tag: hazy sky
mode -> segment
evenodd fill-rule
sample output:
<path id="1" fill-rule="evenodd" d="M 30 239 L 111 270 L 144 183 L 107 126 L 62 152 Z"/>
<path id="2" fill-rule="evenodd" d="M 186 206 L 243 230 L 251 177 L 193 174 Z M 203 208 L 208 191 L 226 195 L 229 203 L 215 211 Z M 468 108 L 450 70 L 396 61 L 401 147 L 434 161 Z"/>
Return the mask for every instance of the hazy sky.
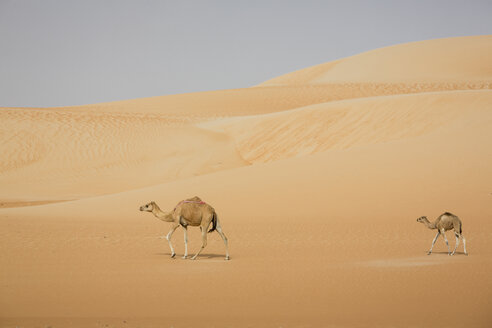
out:
<path id="1" fill-rule="evenodd" d="M 0 106 L 51 106 L 74 105 L 198 91 L 248 87 L 285 73 L 376 48 L 401 43 L 444 37 L 492 34 L 492 1 L 455 0 L 389 1 L 250 1 L 174 1 L 36 0 L 0 0 Z"/>

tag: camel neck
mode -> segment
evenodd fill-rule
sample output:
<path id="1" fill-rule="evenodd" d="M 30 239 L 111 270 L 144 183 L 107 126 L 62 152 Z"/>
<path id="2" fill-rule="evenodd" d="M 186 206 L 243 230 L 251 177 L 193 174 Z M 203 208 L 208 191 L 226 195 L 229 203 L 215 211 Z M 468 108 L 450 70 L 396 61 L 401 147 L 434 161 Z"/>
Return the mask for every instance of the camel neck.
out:
<path id="1" fill-rule="evenodd" d="M 167 213 L 163 211 L 156 205 L 155 204 L 152 213 L 159 219 L 164 221 L 169 222 L 173 221 L 172 212 L 167 212 Z"/>
<path id="2" fill-rule="evenodd" d="M 430 221 L 425 221 L 424 224 L 430 229 L 436 229 L 436 224 L 435 222 L 433 223 L 428 222 Z"/>

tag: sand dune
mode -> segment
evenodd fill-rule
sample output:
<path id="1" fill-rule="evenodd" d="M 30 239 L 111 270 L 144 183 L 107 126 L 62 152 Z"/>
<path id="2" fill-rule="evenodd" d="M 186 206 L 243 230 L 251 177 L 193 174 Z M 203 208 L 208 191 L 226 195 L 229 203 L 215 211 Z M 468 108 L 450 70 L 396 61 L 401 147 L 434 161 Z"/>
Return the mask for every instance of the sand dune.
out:
<path id="1" fill-rule="evenodd" d="M 260 84 L 260 86 L 295 85 L 304 84 L 314 85 L 329 83 L 341 83 L 345 82 L 358 83 L 368 82 L 375 83 L 439 83 L 469 81 L 489 81 L 492 74 L 492 64 L 489 59 L 492 55 L 492 35 L 438 39 L 409 43 L 382 48 L 370 51 L 350 57 L 301 70 L 275 78 Z"/>
<path id="2" fill-rule="evenodd" d="M 236 167 L 259 161 L 263 162 L 354 145 L 415 135 L 440 122 L 428 123 L 423 119 L 430 108 L 442 100 L 432 112 L 438 115 L 450 106 L 454 108 L 445 117 L 454 116 L 472 95 L 464 96 L 461 91 L 492 89 L 490 58 L 492 48 L 489 36 L 425 41 L 385 48 L 299 71 L 266 82 L 259 87 L 157 97 L 73 107 L 43 109 L 2 108 L 0 112 L 2 125 L 0 150 L 3 155 L 0 168 L 0 207 L 4 207 L 83 198 L 128 190 Z M 372 131 L 373 125 L 366 124 L 359 130 L 360 120 L 369 120 L 380 127 L 378 115 L 385 115 L 390 122 L 393 118 L 402 124 L 384 124 L 390 131 Z M 447 92 L 445 96 L 437 95 L 413 98 L 409 100 L 376 97 L 425 94 Z M 208 126 L 218 126 L 234 116 L 230 127 L 222 127 L 211 132 Z M 441 59 L 447 53 L 453 53 L 453 64 Z M 391 106 L 405 107 L 393 114 Z M 372 79 L 359 78 L 366 71 Z M 405 67 L 405 71 L 396 70 L 391 65 Z M 455 104 L 443 105 L 455 101 L 456 97 L 462 97 Z M 488 102 L 482 94 L 482 107 Z M 370 69 L 386 67 L 376 73 Z M 454 73 L 461 78 L 447 78 Z M 378 108 L 365 111 L 356 108 Z M 457 96 L 450 96 L 449 92 L 457 92 Z M 418 69 L 407 64 L 410 60 Z M 348 78 L 341 82 L 339 75 Z M 277 116 L 263 115 L 281 113 Z"/>
<path id="3" fill-rule="evenodd" d="M 1 109 L 0 114 L 3 124 L 2 132 L 5 141 L 0 145 L 3 157 L 0 167 L 0 186 L 0 202 L 4 207 L 34 202 L 76 199 L 128 190 L 240 166 L 259 161 L 267 161 L 372 142 L 377 142 L 418 135 L 443 124 L 440 119 L 452 120 L 489 105 L 490 93 L 485 91 L 460 91 L 437 93 L 412 93 L 407 97 L 396 96 L 360 98 L 363 94 L 353 95 L 340 103 L 334 101 L 318 103 L 322 98 L 311 98 L 303 93 L 277 93 L 284 96 L 284 104 L 257 109 L 254 104 L 238 110 L 225 117 L 218 108 L 229 108 L 227 103 L 222 107 L 211 107 L 203 112 L 203 116 L 195 116 L 191 112 L 197 110 L 198 106 L 178 114 L 164 110 L 162 114 L 154 113 L 153 107 L 136 105 L 131 113 L 127 104 L 117 112 L 100 105 L 68 109 Z M 315 104 L 289 110 L 290 106 L 301 104 L 298 98 Z M 248 112 L 248 108 L 265 112 L 261 115 L 240 115 Z M 263 94 L 270 94 L 270 87 Z M 426 115 L 433 115 L 427 122 Z M 212 126 L 219 128 L 210 132 Z"/>
<path id="4" fill-rule="evenodd" d="M 274 114 L 219 120 L 202 124 L 201 126 L 224 132 L 233 137 L 240 155 L 250 163 L 267 162 L 291 157 L 300 156 L 336 149 L 346 149 L 357 146 L 420 136 L 437 131 L 442 134 L 446 128 L 456 129 L 455 122 L 463 122 L 475 116 L 490 122 L 492 98 L 492 91 L 470 91 L 427 93 L 412 95 L 367 98 L 319 104 Z"/>
<path id="5" fill-rule="evenodd" d="M 2 146 L 2 155 L 0 183 L 8 188 L 0 188 L 0 197 L 7 206 L 11 202 L 73 199 L 127 190 L 185 177 L 212 172 L 222 169 L 244 165 L 242 160 L 237 154 L 231 141 L 226 135 L 195 128 L 188 124 L 174 121 L 162 116 L 100 113 L 79 111 L 65 113 L 59 110 L 6 109 L 1 111 L 4 139 Z"/>
<path id="6" fill-rule="evenodd" d="M 208 327 L 313 327 L 324 326 L 359 327 L 489 327 L 492 322 L 488 307 L 492 298 L 492 253 L 489 249 L 492 209 L 492 73 L 487 69 L 491 40 L 489 36 L 426 41 L 386 48 L 293 73 L 252 88 L 160 97 L 93 105 L 44 109 L 0 108 L 1 139 L 0 184 L 0 208 L 0 326 L 125 327 L 201 326 Z M 198 195 L 215 207 L 230 241 L 232 261 L 223 261 L 224 248 L 218 234 L 211 234 L 203 256 L 197 261 L 171 259 L 166 241 L 160 238 L 170 227 L 137 207 L 153 199 L 164 209 L 172 209 L 180 199 Z M 435 233 L 415 221 L 421 214 L 433 218 L 448 210 L 461 217 L 470 255 L 447 256 L 443 240 L 439 240 L 432 256 L 425 256 Z M 191 253 L 199 248 L 199 229 L 189 229 Z M 173 238 L 179 256 L 184 252 L 182 232 L 179 228 Z M 390 68 L 374 71 L 375 64 L 384 62 Z M 436 66 L 435 55 L 450 57 Z M 413 58 L 414 66 L 401 64 Z M 460 45 L 469 52 L 454 50 Z"/>

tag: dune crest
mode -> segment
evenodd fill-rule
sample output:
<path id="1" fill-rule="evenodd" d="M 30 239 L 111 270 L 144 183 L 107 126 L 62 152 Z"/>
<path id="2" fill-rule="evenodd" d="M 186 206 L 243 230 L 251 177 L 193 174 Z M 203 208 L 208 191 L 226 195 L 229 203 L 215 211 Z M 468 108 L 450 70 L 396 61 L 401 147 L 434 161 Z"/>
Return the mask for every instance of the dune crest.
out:
<path id="1" fill-rule="evenodd" d="M 329 83 L 344 83 L 348 82 L 357 83 L 426 83 L 467 81 L 474 82 L 491 82 L 492 72 L 492 34 L 483 36 L 461 37 L 428 40 L 402 44 L 373 50 L 350 57 L 300 70 L 263 82 L 258 86 L 271 86 L 308 84 L 313 85 Z"/>

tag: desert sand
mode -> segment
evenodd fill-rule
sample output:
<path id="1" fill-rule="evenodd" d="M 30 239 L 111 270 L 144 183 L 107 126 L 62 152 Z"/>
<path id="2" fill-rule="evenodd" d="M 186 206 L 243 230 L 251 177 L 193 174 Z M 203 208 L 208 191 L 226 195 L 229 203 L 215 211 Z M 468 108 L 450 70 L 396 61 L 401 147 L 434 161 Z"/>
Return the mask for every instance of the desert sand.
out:
<path id="1" fill-rule="evenodd" d="M 492 326 L 492 220 L 492 35 L 423 41 L 384 48 L 293 72 L 250 88 L 166 96 L 61 108 L 0 108 L 0 327 L 478 327 Z M 197 261 L 180 259 L 185 249 L 181 227 L 172 237 L 178 256 L 173 260 L 165 238 L 170 226 L 138 208 L 153 199 L 164 210 L 172 210 L 180 200 L 197 195 L 215 208 L 230 242 L 231 261 L 224 261 L 224 246 L 218 234 L 209 234 L 209 244 Z M 432 220 L 447 210 L 461 217 L 469 256 L 464 256 L 462 244 L 451 258 L 442 239 L 437 242 L 432 255 L 426 255 L 435 233 L 415 221 L 424 214 Z M 189 253 L 194 254 L 200 246 L 200 230 L 189 228 Z M 448 231 L 449 244 L 454 248 L 454 236 Z"/>

